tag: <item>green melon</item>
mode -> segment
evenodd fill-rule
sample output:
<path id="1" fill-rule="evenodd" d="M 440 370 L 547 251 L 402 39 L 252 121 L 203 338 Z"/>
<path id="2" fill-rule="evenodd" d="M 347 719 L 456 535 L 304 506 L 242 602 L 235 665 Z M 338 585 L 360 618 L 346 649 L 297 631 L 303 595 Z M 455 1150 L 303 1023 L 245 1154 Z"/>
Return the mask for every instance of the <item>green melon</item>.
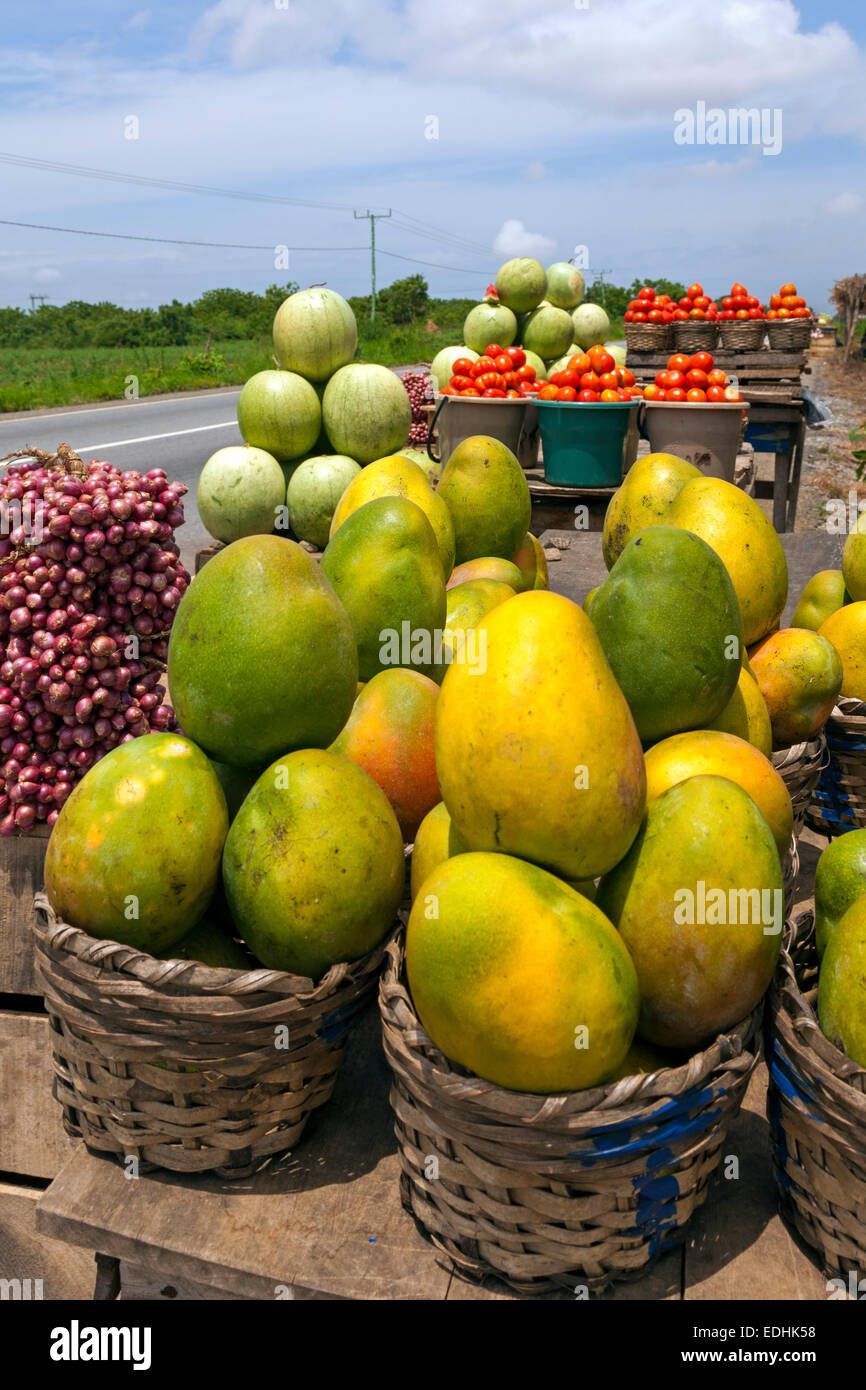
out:
<path id="1" fill-rule="evenodd" d="M 352 361 L 357 345 L 357 326 L 353 311 L 345 299 L 333 290 L 317 287 L 297 292 L 285 300 L 278 310 L 274 320 L 273 335 L 276 354 L 283 366 L 313 382 L 326 382 L 338 369 Z"/>
<path id="2" fill-rule="evenodd" d="M 322 423 L 322 414 L 316 390 L 303 377 L 288 371 L 266 370 L 256 374 L 247 381 L 240 394 L 237 409 L 239 427 L 245 442 L 270 453 L 281 463 L 298 459 L 312 448 L 319 435 Z"/>
<path id="3" fill-rule="evenodd" d="M 271 454 L 249 445 L 221 448 L 209 458 L 200 474 L 197 491 L 197 503 L 200 516 L 209 533 L 218 540 L 228 543 L 252 534 L 269 534 L 274 528 L 277 509 L 284 504 L 286 484 L 282 467 Z"/>

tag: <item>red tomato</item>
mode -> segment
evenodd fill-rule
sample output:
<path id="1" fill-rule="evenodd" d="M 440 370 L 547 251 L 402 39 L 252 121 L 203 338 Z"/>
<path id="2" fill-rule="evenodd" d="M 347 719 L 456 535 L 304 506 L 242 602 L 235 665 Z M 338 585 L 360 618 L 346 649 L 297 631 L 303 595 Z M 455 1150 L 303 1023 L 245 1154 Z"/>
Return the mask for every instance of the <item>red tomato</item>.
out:
<path id="1" fill-rule="evenodd" d="M 450 396 L 454 396 L 459 393 L 450 386 L 441 389 L 439 395 Z"/>
<path id="2" fill-rule="evenodd" d="M 589 389 L 581 389 L 577 395 L 577 400 L 581 402 L 596 402 L 600 400 L 599 392 Z"/>
<path id="3" fill-rule="evenodd" d="M 729 310 L 723 310 L 719 316 L 721 320 L 730 321 L 736 318 L 735 310 L 731 309 Z"/>
<path id="4" fill-rule="evenodd" d="M 517 346 L 506 349 L 506 353 L 511 359 L 515 369 L 522 367 L 526 361 L 526 356 L 524 350 Z"/>
<path id="5" fill-rule="evenodd" d="M 706 398 L 708 402 L 725 402 L 726 398 L 725 386 L 718 384 L 708 386 L 706 393 Z"/>
<path id="6" fill-rule="evenodd" d="M 774 310 L 775 310 L 782 306 L 782 296 L 778 294 L 771 294 L 769 301 L 769 307 Z"/>
<path id="7" fill-rule="evenodd" d="M 729 402 L 742 402 L 743 398 L 741 394 L 732 387 L 728 387 L 725 391 L 725 399 Z"/>
<path id="8" fill-rule="evenodd" d="M 507 398 L 512 399 L 522 399 L 521 392 L 518 390 L 510 389 L 505 392 Z"/>
<path id="9" fill-rule="evenodd" d="M 656 377 L 657 384 L 661 384 L 666 391 L 675 388 L 684 388 L 686 381 L 685 373 L 675 370 L 671 370 L 662 374 L 664 380 L 660 382 Z"/>
<path id="10" fill-rule="evenodd" d="M 550 383 L 546 383 L 539 391 L 538 396 L 538 400 L 555 400 L 558 398 L 559 388 Z"/>
<path id="11" fill-rule="evenodd" d="M 711 386 L 726 386 L 728 381 L 727 374 L 724 370 L 717 368 L 713 368 L 707 373 L 708 384 Z"/>
<path id="12" fill-rule="evenodd" d="M 693 308 L 700 308 L 706 310 L 710 307 L 711 301 L 706 295 L 695 296 L 693 300 Z"/>
<path id="13" fill-rule="evenodd" d="M 648 321 L 656 323 L 664 323 L 664 313 L 658 309 L 651 309 L 647 316 Z"/>
<path id="14" fill-rule="evenodd" d="M 662 370 L 657 373 L 654 379 L 654 384 L 659 388 L 663 390 L 667 388 L 668 370 Z"/>
<path id="15" fill-rule="evenodd" d="M 705 389 L 694 387 L 687 391 L 686 398 L 688 402 L 705 402 L 707 398 Z"/>
<path id="16" fill-rule="evenodd" d="M 504 390 L 497 388 L 493 388 L 491 389 L 485 389 L 482 393 L 483 397 L 488 398 L 505 398 L 506 394 Z"/>
<path id="17" fill-rule="evenodd" d="M 519 391 L 522 396 L 535 397 L 540 387 L 540 383 L 535 381 L 527 381 L 525 380 L 520 383 Z"/>
<path id="18" fill-rule="evenodd" d="M 592 364 L 589 357 L 586 353 L 580 352 L 571 357 L 568 362 L 568 370 L 576 372 L 580 376 L 592 369 Z"/>
<path id="19" fill-rule="evenodd" d="M 692 365 L 691 358 L 687 355 L 683 353 L 675 353 L 668 359 L 667 366 L 667 370 L 687 371 Z"/>
<path id="20" fill-rule="evenodd" d="M 473 359 L 463 357 L 456 359 L 452 367 L 452 375 L 471 377 L 471 370 L 473 363 Z"/>
<path id="21" fill-rule="evenodd" d="M 632 311 L 627 310 L 624 315 L 624 322 L 629 322 L 633 321 L 633 315 Z"/>
<path id="22" fill-rule="evenodd" d="M 703 288 L 698 281 L 689 286 L 686 292 L 686 297 L 690 300 L 694 300 L 699 297 L 704 297 L 704 292 Z"/>
<path id="23" fill-rule="evenodd" d="M 665 396 L 665 401 L 686 401 L 686 390 L 676 387 L 666 391 Z"/>
<path id="24" fill-rule="evenodd" d="M 491 371 L 476 376 L 474 382 L 475 386 L 483 391 L 494 388 L 499 388 L 500 384 L 500 376 L 498 372 Z"/>
<path id="25" fill-rule="evenodd" d="M 679 308 L 674 311 L 673 316 L 673 321 L 683 321 L 688 319 L 689 315 L 685 310 Z"/>
<path id="26" fill-rule="evenodd" d="M 469 375 L 474 379 L 484 374 L 494 370 L 494 361 L 487 356 L 483 356 L 471 364 Z"/>
<path id="27" fill-rule="evenodd" d="M 746 309 L 738 309 L 735 313 L 735 318 L 739 320 L 748 319 L 749 315 L 749 311 Z"/>
<path id="28" fill-rule="evenodd" d="M 743 297 L 747 296 L 748 292 L 745 286 L 741 282 L 736 282 L 732 285 L 731 292 L 731 297 Z"/>
<path id="29" fill-rule="evenodd" d="M 620 386 L 629 387 L 636 385 L 636 379 L 633 373 L 626 368 L 618 368 L 617 373 Z"/>
<path id="30" fill-rule="evenodd" d="M 528 364 L 519 366 L 516 370 L 516 374 L 522 381 L 534 381 L 536 377 L 536 369 L 532 366 Z"/>
<path id="31" fill-rule="evenodd" d="M 747 310 L 747 313 L 750 320 L 760 320 L 764 318 L 764 311 L 759 307 Z"/>
<path id="32" fill-rule="evenodd" d="M 705 310 L 698 308 L 694 308 L 689 311 L 689 319 L 705 320 L 707 316 Z"/>
<path id="33" fill-rule="evenodd" d="M 754 296 L 748 294 L 745 298 L 745 308 L 755 308 L 760 306 L 760 301 Z"/>
<path id="34" fill-rule="evenodd" d="M 689 362 L 689 369 L 696 369 L 701 371 L 708 372 L 713 369 L 714 363 L 712 355 L 707 351 L 701 350 L 691 355 Z"/>
<path id="35" fill-rule="evenodd" d="M 689 388 L 699 388 L 704 390 L 708 384 L 708 376 L 706 371 L 696 368 L 692 368 L 686 375 L 686 383 Z"/>
<path id="36" fill-rule="evenodd" d="M 556 399 L 561 402 L 574 401 L 577 399 L 577 391 L 574 386 L 567 385 L 558 388 Z"/>
<path id="37" fill-rule="evenodd" d="M 664 390 L 656 384 L 652 384 L 643 388 L 643 395 L 646 400 L 656 400 L 664 398 Z"/>
<path id="38" fill-rule="evenodd" d="M 733 308 L 733 296 L 724 296 L 721 301 L 721 309 L 729 309 Z"/>
<path id="39" fill-rule="evenodd" d="M 601 345 L 595 345 L 589 349 L 588 355 L 592 364 L 594 371 L 600 375 L 612 371 L 616 366 L 615 360 L 611 354 Z"/>
<path id="40" fill-rule="evenodd" d="M 638 299 L 651 301 L 655 300 L 656 295 L 654 289 L 650 286 L 644 286 L 639 292 Z"/>
<path id="41" fill-rule="evenodd" d="M 554 384 L 559 387 L 576 387 L 579 385 L 580 377 L 576 371 L 569 369 L 564 369 L 553 374 L 549 379 Z"/>
<path id="42" fill-rule="evenodd" d="M 785 307 L 781 307 L 776 313 L 778 319 L 787 319 L 791 317 L 793 311 Z"/>
<path id="43" fill-rule="evenodd" d="M 580 379 L 580 387 L 584 390 L 590 390 L 596 392 L 600 391 L 600 377 L 595 371 L 591 370 L 582 375 Z"/>
<path id="44" fill-rule="evenodd" d="M 792 282 L 781 285 L 779 293 L 783 299 L 788 296 L 794 296 L 798 293 L 796 287 Z"/>
<path id="45" fill-rule="evenodd" d="M 600 398 L 602 402 L 616 402 L 620 400 L 619 392 L 615 389 L 603 389 Z"/>
<path id="46" fill-rule="evenodd" d="M 450 384 L 455 390 L 460 391 L 467 389 L 473 386 L 473 381 L 470 376 L 462 375 L 452 377 Z"/>
<path id="47" fill-rule="evenodd" d="M 610 371 L 600 374 L 600 383 L 602 390 L 616 390 L 620 384 L 616 371 Z"/>
<path id="48" fill-rule="evenodd" d="M 460 392 L 461 397 L 479 397 L 481 393 L 476 389 L 474 388 L 470 388 Z"/>
<path id="49" fill-rule="evenodd" d="M 799 307 L 791 311 L 791 316 L 797 318 L 811 318 L 811 311 L 806 307 Z"/>
<path id="50" fill-rule="evenodd" d="M 507 354 L 503 353 L 494 358 L 494 368 L 498 373 L 503 375 L 513 370 L 513 363 L 511 358 Z"/>
<path id="51" fill-rule="evenodd" d="M 774 309 L 769 309 L 765 316 L 769 320 L 775 320 L 778 316 L 778 312 Z"/>
<path id="52" fill-rule="evenodd" d="M 633 321 L 638 322 L 643 322 L 647 321 L 647 314 L 642 312 L 635 312 L 633 315 Z"/>
<path id="53" fill-rule="evenodd" d="M 499 344 L 493 343 L 488 345 L 484 355 L 495 361 L 495 359 L 503 354 L 505 350 Z"/>

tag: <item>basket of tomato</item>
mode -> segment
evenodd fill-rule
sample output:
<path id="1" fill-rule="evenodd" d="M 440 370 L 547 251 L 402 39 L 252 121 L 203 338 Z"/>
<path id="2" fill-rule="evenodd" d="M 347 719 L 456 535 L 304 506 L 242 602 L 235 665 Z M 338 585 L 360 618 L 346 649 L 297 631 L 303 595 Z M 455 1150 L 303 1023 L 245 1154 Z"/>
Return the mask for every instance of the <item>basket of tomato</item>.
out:
<path id="1" fill-rule="evenodd" d="M 789 282 L 782 285 L 778 293 L 770 297 L 766 318 L 767 335 L 771 349 L 794 351 L 808 348 L 811 340 L 812 316 L 804 298 L 798 295 L 796 285 Z"/>
<path id="2" fill-rule="evenodd" d="M 746 411 L 737 382 L 715 365 L 711 353 L 702 350 L 693 354 L 675 353 L 669 358 L 667 368 L 656 375 L 654 382 L 642 389 L 646 406 L 644 430 L 653 452 L 672 453 L 692 463 L 709 475 L 733 481 L 736 458 L 745 431 Z"/>
<path id="3" fill-rule="evenodd" d="M 625 469 L 631 425 L 636 428 L 636 412 L 644 394 L 627 368 L 618 367 L 612 355 L 600 344 L 570 358 L 566 368 L 552 375 L 549 382 L 541 387 L 536 396 L 546 482 L 559 486 L 586 488 L 619 487 Z"/>
<path id="4" fill-rule="evenodd" d="M 717 343 L 719 310 L 716 303 L 704 293 L 702 285 L 695 281 L 687 290 L 685 295 L 679 302 L 673 316 L 673 342 L 677 350 L 683 352 L 703 350 L 711 350 Z"/>
<path id="5" fill-rule="evenodd" d="M 456 448 L 465 439 L 481 433 L 500 440 L 519 458 L 524 467 L 531 466 L 526 446 L 532 435 L 532 422 L 527 419 L 527 408 L 544 384 L 520 347 L 504 349 L 497 344 L 490 344 L 483 356 L 474 361 L 460 357 L 454 361 L 450 382 L 439 394 L 429 431 L 427 449 L 429 457 L 436 463 L 446 463 Z M 433 451 L 433 428 L 438 427 L 439 456 Z M 533 446 L 537 456 L 537 440 Z"/>
<path id="6" fill-rule="evenodd" d="M 645 285 L 640 290 L 637 297 L 630 301 L 624 315 L 626 341 L 628 349 L 639 351 L 661 351 L 669 347 L 671 340 L 671 327 L 677 306 L 669 295 L 657 293 L 651 285 Z"/>
<path id="7" fill-rule="evenodd" d="M 722 298 L 719 316 L 719 327 L 721 346 L 727 351 L 756 351 L 761 348 L 766 331 L 765 308 L 755 296 L 750 295 L 742 283 L 734 282 L 729 295 Z"/>

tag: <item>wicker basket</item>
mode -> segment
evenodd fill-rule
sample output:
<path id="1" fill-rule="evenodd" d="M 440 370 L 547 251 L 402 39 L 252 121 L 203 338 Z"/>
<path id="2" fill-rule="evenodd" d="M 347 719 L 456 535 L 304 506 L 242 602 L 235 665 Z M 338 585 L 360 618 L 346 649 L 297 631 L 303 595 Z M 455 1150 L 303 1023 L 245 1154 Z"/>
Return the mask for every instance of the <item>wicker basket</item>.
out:
<path id="1" fill-rule="evenodd" d="M 796 830 L 792 837 L 788 851 L 782 862 L 782 872 L 785 914 L 786 920 L 791 914 L 797 900 L 796 887 L 800 869 L 800 860 L 797 842 Z"/>
<path id="2" fill-rule="evenodd" d="M 785 782 L 791 797 L 794 816 L 794 835 L 798 837 L 802 831 L 807 812 L 822 771 L 829 761 L 826 739 L 822 729 L 815 739 L 772 753 L 772 763 Z"/>
<path id="3" fill-rule="evenodd" d="M 64 1128 L 94 1151 L 124 1159 L 137 1158 L 141 1173 L 156 1167 L 184 1173 L 214 1171 L 228 1178 L 247 1177 L 271 1157 L 296 1146 L 310 1114 L 330 1099 L 348 1032 L 375 989 L 387 943 L 359 961 L 334 966 L 319 984 L 280 971 L 215 969 L 188 961 L 165 961 L 112 941 L 98 940 L 58 920 L 43 893 L 37 895 L 35 935 L 37 967 L 49 1016 L 55 1076 L 53 1092 L 63 1107 Z"/>
<path id="4" fill-rule="evenodd" d="M 808 910 L 789 925 L 767 1009 L 767 1050 L 770 1078 L 768 1109 L 775 1176 L 781 1213 L 819 1255 L 826 1273 L 844 1279 L 854 1270 L 860 1279 L 866 1274 L 866 1071 L 849 1059 L 822 1034 L 815 1012 L 818 970 L 812 910 Z"/>
<path id="5" fill-rule="evenodd" d="M 672 325 L 674 346 L 677 350 L 687 353 L 692 353 L 702 350 L 713 352 L 717 343 L 717 328 L 715 323 L 700 320 L 677 321 Z"/>
<path id="6" fill-rule="evenodd" d="M 813 794 L 806 818 L 807 824 L 817 832 L 831 838 L 849 830 L 866 826 L 866 703 L 841 696 L 825 727 L 828 759 Z"/>
<path id="7" fill-rule="evenodd" d="M 494 1274 L 519 1292 L 536 1292 L 579 1284 L 598 1290 L 619 1278 L 638 1278 L 656 1258 L 683 1239 L 686 1222 L 704 1199 L 720 1158 L 727 1129 L 738 1112 L 759 1051 L 761 1007 L 682 1067 L 628 1078 L 590 1090 L 544 1097 L 505 1090 L 450 1063 L 430 1040 L 417 1017 L 404 980 L 402 941 L 389 946 L 389 963 L 379 986 L 384 1048 L 393 1072 L 391 1098 L 400 1153 L 402 1202 L 422 1231 L 471 1278 Z"/>
<path id="8" fill-rule="evenodd" d="M 663 351 L 668 349 L 672 342 L 672 325 L 652 323 L 626 323 L 625 328 L 627 350 L 642 351 Z"/>
<path id="9" fill-rule="evenodd" d="M 762 346 L 766 332 L 766 322 L 762 320 L 724 320 L 719 325 L 721 348 L 727 351 L 758 351 Z"/>
<path id="10" fill-rule="evenodd" d="M 802 318 L 783 320 L 770 320 L 765 324 L 770 348 L 779 351 L 802 351 L 810 348 L 812 326 L 811 319 Z"/>

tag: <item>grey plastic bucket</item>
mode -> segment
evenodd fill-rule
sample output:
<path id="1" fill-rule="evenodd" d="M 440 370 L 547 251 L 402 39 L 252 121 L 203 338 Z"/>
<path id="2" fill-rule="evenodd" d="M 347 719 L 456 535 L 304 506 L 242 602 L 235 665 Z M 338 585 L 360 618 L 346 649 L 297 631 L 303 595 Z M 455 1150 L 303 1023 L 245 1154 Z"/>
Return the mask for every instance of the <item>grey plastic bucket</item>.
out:
<path id="1" fill-rule="evenodd" d="M 743 439 L 747 406 L 744 402 L 707 403 L 645 402 L 644 430 L 653 452 L 671 453 L 691 463 L 707 475 L 733 482 L 736 458 Z"/>
<path id="2" fill-rule="evenodd" d="M 469 437 L 484 435 L 499 440 L 512 451 L 525 469 L 536 466 L 538 454 L 537 416 L 533 402 L 525 399 L 518 401 L 498 398 L 439 396 L 435 412 L 430 423 L 427 448 L 428 455 L 433 462 L 444 466 L 459 444 Z M 438 427 L 438 455 L 433 451 L 432 439 L 434 426 Z"/>

